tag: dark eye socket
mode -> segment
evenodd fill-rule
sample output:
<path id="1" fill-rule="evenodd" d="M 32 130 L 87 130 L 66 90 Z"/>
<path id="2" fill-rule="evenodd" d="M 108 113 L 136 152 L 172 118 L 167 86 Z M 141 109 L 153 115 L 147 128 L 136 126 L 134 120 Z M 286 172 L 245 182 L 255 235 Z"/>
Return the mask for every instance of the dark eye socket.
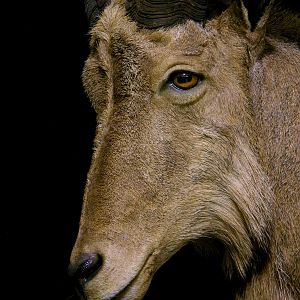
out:
<path id="1" fill-rule="evenodd" d="M 176 71 L 170 75 L 169 83 L 176 88 L 182 90 L 187 90 L 192 88 L 196 86 L 201 78 L 200 79 L 201 76 L 192 72 L 188 71 Z"/>

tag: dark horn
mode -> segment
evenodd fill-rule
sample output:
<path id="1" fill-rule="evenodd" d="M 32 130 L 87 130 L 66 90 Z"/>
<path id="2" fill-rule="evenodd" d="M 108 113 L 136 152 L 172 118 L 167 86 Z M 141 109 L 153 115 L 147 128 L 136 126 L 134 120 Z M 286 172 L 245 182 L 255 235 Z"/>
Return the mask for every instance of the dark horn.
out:
<path id="1" fill-rule="evenodd" d="M 111 0 L 84 0 L 85 4 L 85 10 L 90 26 L 92 26 L 94 25 L 106 6 L 110 3 Z"/>
<path id="2" fill-rule="evenodd" d="M 125 4 L 126 10 L 131 19 L 137 22 L 139 26 L 144 27 L 149 29 L 153 29 L 161 27 L 167 27 L 182 23 L 188 19 L 191 19 L 197 22 L 202 22 L 207 19 L 207 4 L 208 0 L 127 0 Z"/>

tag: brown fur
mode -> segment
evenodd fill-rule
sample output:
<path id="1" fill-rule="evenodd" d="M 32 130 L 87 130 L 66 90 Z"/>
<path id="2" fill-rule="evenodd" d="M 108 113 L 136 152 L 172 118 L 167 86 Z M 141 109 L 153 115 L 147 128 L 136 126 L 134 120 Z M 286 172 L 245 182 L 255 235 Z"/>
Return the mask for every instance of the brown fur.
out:
<path id="1" fill-rule="evenodd" d="M 223 269 L 228 278 L 240 278 L 242 283 L 235 293 L 237 299 L 300 299 L 299 237 L 300 153 L 299 103 L 300 85 L 300 53 L 295 42 L 298 32 L 287 20 L 287 16 L 267 10 L 254 31 L 250 31 L 245 9 L 233 3 L 225 12 L 209 21 L 203 26 L 192 21 L 172 28 L 153 31 L 139 28 L 125 14 L 122 0 L 117 0 L 108 6 L 91 32 L 91 52 L 83 73 L 84 86 L 98 115 L 98 122 L 94 156 L 88 176 L 78 238 L 73 250 L 71 261 L 74 265 L 82 253 L 100 253 L 105 260 L 102 269 L 84 288 L 87 299 L 107 299 L 119 293 L 118 299 L 142 299 L 156 270 L 184 245 L 193 240 L 197 248 L 208 251 L 201 243 L 201 238 L 218 239 L 224 246 Z M 173 70 L 189 70 L 204 75 L 204 80 L 194 89 L 180 92 L 167 88 L 166 79 Z M 293 16 L 296 27 L 299 19 Z M 282 23 L 288 26 L 281 31 Z"/>

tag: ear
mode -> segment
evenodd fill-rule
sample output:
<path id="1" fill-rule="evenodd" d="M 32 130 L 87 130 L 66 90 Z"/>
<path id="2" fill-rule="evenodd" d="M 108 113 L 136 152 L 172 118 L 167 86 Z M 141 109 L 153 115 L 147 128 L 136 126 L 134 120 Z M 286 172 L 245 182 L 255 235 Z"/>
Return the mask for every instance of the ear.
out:
<path id="1" fill-rule="evenodd" d="M 245 28 L 248 32 L 257 32 L 262 30 L 265 28 L 270 12 L 272 6 L 274 1 L 272 0 L 257 0 L 259 1 L 251 0 L 239 0 L 239 4 Z"/>
<path id="2" fill-rule="evenodd" d="M 238 0 L 237 4 L 238 8 L 238 22 L 239 30 L 244 31 L 245 36 L 248 41 L 248 48 L 249 58 L 255 61 L 259 57 L 260 57 L 265 50 L 266 49 L 265 38 L 267 26 L 270 14 L 273 6 L 274 0 Z"/>

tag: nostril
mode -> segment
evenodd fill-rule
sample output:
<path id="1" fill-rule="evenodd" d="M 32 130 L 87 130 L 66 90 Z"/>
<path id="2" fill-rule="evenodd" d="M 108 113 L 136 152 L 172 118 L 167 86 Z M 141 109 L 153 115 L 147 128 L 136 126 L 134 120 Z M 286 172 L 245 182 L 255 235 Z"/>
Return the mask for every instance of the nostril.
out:
<path id="1" fill-rule="evenodd" d="M 98 254 L 85 254 L 80 257 L 80 258 L 75 266 L 70 266 L 69 269 L 69 274 L 76 279 L 80 281 L 80 283 L 85 283 L 91 280 L 97 273 L 101 267 L 103 263 L 103 261 L 102 257 Z"/>

